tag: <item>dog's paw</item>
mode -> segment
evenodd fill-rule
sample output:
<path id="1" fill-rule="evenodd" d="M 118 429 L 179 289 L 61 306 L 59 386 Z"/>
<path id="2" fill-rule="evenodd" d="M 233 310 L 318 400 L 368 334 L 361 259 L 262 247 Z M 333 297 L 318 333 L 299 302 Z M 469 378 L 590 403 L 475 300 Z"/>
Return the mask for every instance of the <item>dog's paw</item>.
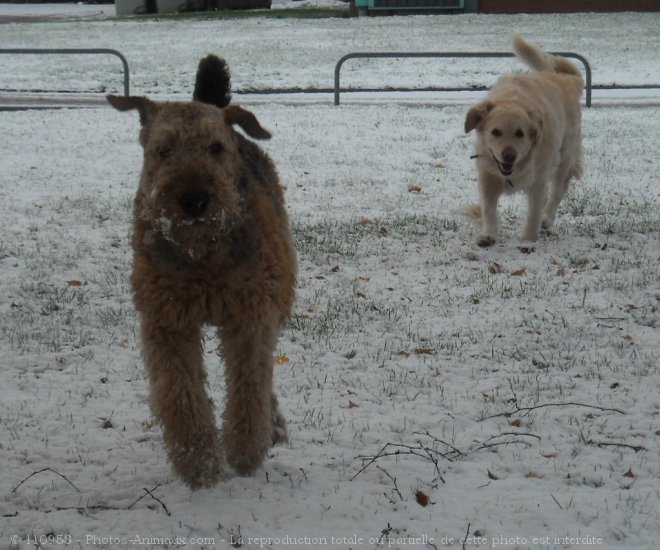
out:
<path id="1" fill-rule="evenodd" d="M 261 450 L 256 448 L 254 453 L 238 452 L 228 452 L 227 461 L 230 466 L 238 475 L 245 476 L 250 476 L 262 465 L 267 452 L 268 446 L 262 446 Z"/>
<path id="2" fill-rule="evenodd" d="M 541 231 L 547 234 L 553 234 L 554 232 L 554 222 L 550 221 L 544 219 L 541 224 Z"/>
<path id="3" fill-rule="evenodd" d="M 172 458 L 172 461 L 176 472 L 191 490 L 214 487 L 223 477 L 223 468 L 224 462 L 221 451 L 216 447 L 206 448 L 198 446 L 197 447 L 188 449 L 179 449 Z"/>
<path id="4" fill-rule="evenodd" d="M 277 398 L 273 395 L 271 408 L 272 428 L 272 445 L 285 444 L 288 442 L 288 434 L 286 424 L 286 420 L 279 408 Z"/>
<path id="5" fill-rule="evenodd" d="M 490 235 L 480 235 L 476 241 L 478 246 L 483 248 L 485 247 L 489 247 L 495 244 L 496 243 L 496 239 L 494 236 Z"/>
<path id="6" fill-rule="evenodd" d="M 227 464 L 239 475 L 244 476 L 252 475 L 262 464 L 272 443 L 271 428 L 267 423 L 262 425 L 237 425 L 235 430 L 223 430 L 223 447 L 225 452 Z"/>
<path id="7" fill-rule="evenodd" d="M 288 443 L 288 433 L 286 425 L 286 420 L 282 414 L 277 410 L 273 417 L 272 430 L 272 445 L 280 445 Z"/>
<path id="8" fill-rule="evenodd" d="M 533 229 L 535 230 L 527 230 L 523 232 L 521 236 L 521 240 L 525 243 L 530 244 L 534 243 L 538 240 L 539 234 L 538 228 Z"/>

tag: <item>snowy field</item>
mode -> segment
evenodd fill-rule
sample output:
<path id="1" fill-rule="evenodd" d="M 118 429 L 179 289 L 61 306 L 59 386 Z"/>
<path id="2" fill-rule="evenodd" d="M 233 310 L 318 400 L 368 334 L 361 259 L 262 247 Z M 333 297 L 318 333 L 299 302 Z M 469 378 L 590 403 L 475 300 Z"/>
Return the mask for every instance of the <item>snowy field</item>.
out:
<path id="1" fill-rule="evenodd" d="M 299 251 L 299 285 L 294 317 L 281 338 L 276 357 L 276 384 L 292 441 L 274 450 L 253 478 L 230 477 L 212 489 L 192 493 L 174 476 L 163 451 L 161 431 L 150 415 L 128 280 L 130 265 L 130 207 L 141 164 L 138 115 L 101 108 L 0 113 L 0 507 L 0 548 L 399 549 L 656 549 L 660 540 L 660 114 L 657 101 L 632 94 L 626 102 L 598 102 L 584 113 L 585 175 L 560 207 L 556 231 L 523 252 L 517 236 L 526 210 L 521 196 L 502 199 L 502 242 L 489 251 L 475 246 L 476 227 L 456 212 L 477 200 L 471 138 L 461 131 L 468 104 L 396 100 L 375 94 L 367 101 L 288 101 L 242 99 L 275 136 L 263 145 L 278 165 Z M 595 83 L 658 84 L 659 16 L 650 13 L 552 16 L 473 16 L 306 20 L 256 18 L 247 20 L 95 20 L 0 25 L 3 47 L 109 47 L 121 50 L 130 63 L 133 93 L 188 98 L 198 59 L 210 51 L 228 57 L 236 88 L 331 86 L 334 63 L 347 52 L 387 50 L 506 50 L 513 30 L 549 49 L 580 52 L 592 62 Z M 346 86 L 490 84 L 501 70 L 520 69 L 513 61 L 383 61 L 346 64 Z M 1 58 L 1 89 L 64 89 L 100 93 L 122 89 L 116 60 L 7 58 Z M 221 362 L 210 334 L 206 345 L 210 390 L 221 412 L 224 392 Z"/>

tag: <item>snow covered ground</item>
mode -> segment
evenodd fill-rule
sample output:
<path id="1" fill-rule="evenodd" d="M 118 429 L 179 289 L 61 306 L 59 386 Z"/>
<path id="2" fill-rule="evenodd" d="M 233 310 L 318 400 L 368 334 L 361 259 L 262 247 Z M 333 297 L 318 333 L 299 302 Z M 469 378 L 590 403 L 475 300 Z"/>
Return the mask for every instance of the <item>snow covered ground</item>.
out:
<path id="1" fill-rule="evenodd" d="M 214 548 L 331 549 L 550 548 L 654 549 L 660 539 L 660 178 L 660 115 L 657 102 L 639 95 L 625 103 L 599 102 L 584 112 L 585 175 L 561 206 L 556 233 L 523 252 L 517 237 L 526 208 L 520 196 L 502 201 L 503 242 L 489 251 L 475 247 L 475 226 L 456 212 L 477 200 L 471 138 L 462 131 L 467 104 L 392 99 L 374 94 L 369 101 L 286 103 L 265 97 L 248 105 L 275 137 L 263 146 L 275 159 L 284 185 L 300 258 L 298 298 L 293 320 L 281 338 L 276 359 L 276 383 L 291 438 L 290 446 L 273 449 L 263 468 L 252 478 L 231 477 L 214 488 L 193 493 L 174 477 L 163 450 L 161 432 L 150 415 L 127 277 L 130 269 L 130 205 L 141 166 L 137 115 L 104 108 L 0 113 L 0 490 L 0 548 Z M 513 30 L 554 50 L 575 50 L 592 61 L 595 83 L 657 83 L 660 16 L 651 14 L 411 17 L 349 20 L 95 20 L 2 25 L 3 47 L 114 47 L 129 58 L 133 93 L 188 98 L 198 58 L 211 51 L 228 57 L 237 89 L 308 86 L 331 87 L 334 64 L 345 52 L 368 50 L 506 50 Z M 381 61 L 346 65 L 346 86 L 489 84 L 501 69 L 521 68 L 513 61 Z M 119 92 L 122 81 L 114 60 L 2 58 L 2 88 Z M 221 412 L 224 393 L 221 364 L 210 333 L 207 344 L 210 390 Z"/>
<path id="2" fill-rule="evenodd" d="M 115 3 L 104 3 L 100 4 L 90 3 L 58 3 L 45 4 L 23 3 L 0 3 L 0 22 L 4 18 L 15 18 L 21 23 L 21 19 L 42 20 L 60 20 L 103 18 L 116 16 Z M 340 0 L 272 0 L 271 9 L 283 9 L 305 7 L 328 7 L 333 6 L 338 7 L 347 6 Z"/>

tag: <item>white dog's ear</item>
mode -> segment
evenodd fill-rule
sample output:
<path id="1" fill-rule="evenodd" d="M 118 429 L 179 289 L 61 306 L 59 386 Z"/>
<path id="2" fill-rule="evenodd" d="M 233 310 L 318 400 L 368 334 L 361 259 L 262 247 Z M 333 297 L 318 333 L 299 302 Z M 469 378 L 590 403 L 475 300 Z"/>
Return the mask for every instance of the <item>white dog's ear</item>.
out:
<path id="1" fill-rule="evenodd" d="M 490 101 L 483 101 L 470 109 L 466 115 L 465 126 L 465 133 L 468 133 L 479 126 L 486 117 L 489 112 L 496 106 Z"/>
<path id="2" fill-rule="evenodd" d="M 237 105 L 231 105 L 223 110 L 226 122 L 231 125 L 237 124 L 250 136 L 257 139 L 269 139 L 272 137 L 271 133 L 262 127 L 255 116 L 250 112 Z"/>
<path id="3" fill-rule="evenodd" d="M 125 96 L 107 95 L 106 98 L 109 103 L 116 109 L 120 111 L 127 111 L 133 109 L 137 109 L 139 112 L 141 125 L 146 126 L 153 118 L 158 108 L 156 104 L 145 97 Z"/>

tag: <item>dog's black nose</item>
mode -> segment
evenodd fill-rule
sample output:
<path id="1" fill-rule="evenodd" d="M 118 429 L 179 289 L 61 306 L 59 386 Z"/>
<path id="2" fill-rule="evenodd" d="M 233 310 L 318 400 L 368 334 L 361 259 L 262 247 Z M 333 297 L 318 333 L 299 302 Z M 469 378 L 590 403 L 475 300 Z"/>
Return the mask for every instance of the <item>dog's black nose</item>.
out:
<path id="1" fill-rule="evenodd" d="M 193 217 L 198 217 L 205 213 L 208 206 L 210 197 L 209 193 L 202 191 L 195 191 L 193 192 L 189 192 L 182 195 L 179 202 L 184 211 L 189 215 Z"/>
<path id="2" fill-rule="evenodd" d="M 505 163 L 512 164 L 515 162 L 516 158 L 516 152 L 512 150 L 508 149 L 505 149 L 502 153 L 502 161 Z"/>

